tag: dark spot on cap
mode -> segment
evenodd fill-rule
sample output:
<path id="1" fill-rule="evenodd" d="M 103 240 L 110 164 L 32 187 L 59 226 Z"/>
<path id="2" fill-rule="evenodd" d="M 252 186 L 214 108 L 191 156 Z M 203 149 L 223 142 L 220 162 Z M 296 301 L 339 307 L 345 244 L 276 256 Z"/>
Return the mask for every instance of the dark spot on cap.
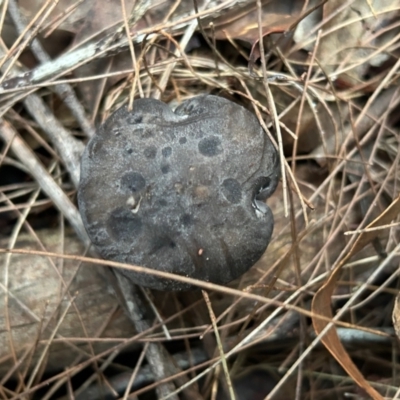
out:
<path id="1" fill-rule="evenodd" d="M 160 234 L 162 235 L 157 235 L 152 238 L 151 240 L 150 253 L 154 253 L 164 248 L 170 248 L 172 249 L 176 247 L 176 243 L 167 235 L 164 235 Z"/>
<path id="2" fill-rule="evenodd" d="M 167 201 L 164 199 L 160 199 L 158 202 L 159 205 L 163 207 L 167 206 Z"/>
<path id="3" fill-rule="evenodd" d="M 219 154 L 223 151 L 221 142 L 219 138 L 215 136 L 211 136 L 209 137 L 204 138 L 199 142 L 198 146 L 200 153 L 205 156 L 210 157 L 215 156 Z"/>
<path id="4" fill-rule="evenodd" d="M 181 223 L 186 227 L 192 225 L 193 221 L 192 216 L 189 214 L 183 214 L 180 219 Z"/>
<path id="5" fill-rule="evenodd" d="M 133 153 L 133 149 L 132 148 L 128 148 L 127 151 L 128 154 L 132 154 Z"/>
<path id="6" fill-rule="evenodd" d="M 136 172 L 129 172 L 124 175 L 121 179 L 121 184 L 123 188 L 135 193 L 140 191 L 145 187 L 146 183 L 145 179 L 144 178 L 140 173 Z"/>
<path id="7" fill-rule="evenodd" d="M 187 141 L 186 137 L 182 137 L 179 139 L 179 143 L 181 144 L 185 144 Z"/>
<path id="8" fill-rule="evenodd" d="M 128 118 L 127 121 L 130 124 L 137 124 L 142 122 L 143 120 L 143 116 L 139 114 L 140 115 L 134 115 Z"/>
<path id="9" fill-rule="evenodd" d="M 166 158 L 168 158 L 172 153 L 172 148 L 168 146 L 168 147 L 163 148 L 162 151 L 162 155 Z"/>
<path id="10" fill-rule="evenodd" d="M 161 170 L 163 174 L 166 174 L 170 172 L 170 167 L 169 165 L 165 165 L 161 167 Z"/>
<path id="11" fill-rule="evenodd" d="M 223 181 L 221 190 L 223 194 L 228 201 L 234 204 L 236 204 L 240 202 L 242 197 L 241 185 L 240 184 L 237 180 L 232 178 L 228 178 Z"/>
<path id="12" fill-rule="evenodd" d="M 150 159 L 154 159 L 156 156 L 157 150 L 155 146 L 150 146 L 145 148 L 143 153 L 146 158 Z"/>
<path id="13" fill-rule="evenodd" d="M 111 236 L 116 240 L 127 241 L 133 242 L 136 238 L 141 233 L 143 224 L 141 218 L 131 212 L 127 209 L 121 207 L 114 210 L 110 215 L 107 221 L 107 230 Z"/>
<path id="14" fill-rule="evenodd" d="M 154 128 L 152 127 L 148 128 L 146 128 L 141 131 L 141 138 L 145 139 L 153 137 L 155 134 Z"/>

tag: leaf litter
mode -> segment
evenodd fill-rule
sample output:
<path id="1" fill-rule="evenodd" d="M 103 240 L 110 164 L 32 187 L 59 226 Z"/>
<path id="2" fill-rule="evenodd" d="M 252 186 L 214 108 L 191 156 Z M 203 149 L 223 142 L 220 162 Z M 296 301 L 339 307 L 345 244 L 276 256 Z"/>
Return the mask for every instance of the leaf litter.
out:
<path id="1" fill-rule="evenodd" d="M 0 253 L 1 282 L 0 389 L 3 398 L 99 398 L 100 394 L 123 398 L 155 389 L 157 398 L 175 398 L 180 390 L 186 398 L 255 398 L 249 386 L 263 398 L 396 398 L 400 397 L 396 332 L 398 332 L 399 196 L 399 7 L 396 1 L 262 1 L 259 6 L 251 1 L 111 1 L 77 0 L 43 1 L 10 1 L 1 3 L 2 57 L 0 138 L 1 248 L 29 249 L 30 254 Z M 137 97 L 155 97 L 173 105 L 201 93 L 216 94 L 234 100 L 256 113 L 286 159 L 284 166 L 286 179 L 268 203 L 276 216 L 273 240 L 261 260 L 240 279 L 203 296 L 199 293 L 146 293 L 158 317 L 155 323 L 139 333 L 107 284 L 112 278 L 104 267 L 81 264 L 78 257 L 86 254 L 88 243 L 76 209 L 75 194 L 81 150 L 95 127 L 117 108 Z M 142 365 L 141 342 L 157 344 L 146 351 L 170 368 L 155 369 L 151 363 Z M 77 255 L 75 262 L 34 254 L 38 251 Z M 154 384 L 154 376 L 165 377 L 166 385 Z M 176 345 L 162 346 L 172 338 Z"/>

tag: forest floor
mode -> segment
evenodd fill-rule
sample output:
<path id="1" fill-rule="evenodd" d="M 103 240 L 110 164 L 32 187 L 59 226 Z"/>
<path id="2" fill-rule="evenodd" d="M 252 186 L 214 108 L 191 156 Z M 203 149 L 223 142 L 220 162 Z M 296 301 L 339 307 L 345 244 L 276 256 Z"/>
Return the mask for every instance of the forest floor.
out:
<path id="1" fill-rule="evenodd" d="M 0 3 L 1 48 L 0 111 L 0 399 L 181 399 L 400 399 L 400 362 L 399 358 L 400 306 L 398 302 L 400 246 L 400 7 L 397 0 L 262 1 L 208 0 L 154 2 L 146 0 L 78 0 L 9 0 Z M 277 190 L 267 201 L 275 217 L 273 237 L 265 254 L 245 275 L 226 286 L 206 285 L 199 291 L 177 293 L 139 290 L 154 313 L 154 323 L 142 326 L 135 312 L 124 308 L 108 267 L 90 253 L 90 244 L 77 207 L 76 197 L 83 149 L 98 127 L 113 111 L 142 97 L 158 98 L 173 108 L 186 99 L 206 92 L 235 101 L 255 113 L 281 156 L 281 177 Z"/>

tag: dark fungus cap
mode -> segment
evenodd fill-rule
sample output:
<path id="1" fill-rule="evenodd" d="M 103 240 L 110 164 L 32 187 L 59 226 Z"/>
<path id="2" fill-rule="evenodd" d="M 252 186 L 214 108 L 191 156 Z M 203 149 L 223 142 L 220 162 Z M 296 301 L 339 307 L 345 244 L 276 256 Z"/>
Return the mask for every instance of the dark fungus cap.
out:
<path id="1" fill-rule="evenodd" d="M 264 201 L 276 188 L 279 177 L 279 164 L 277 152 L 253 114 L 244 108 L 224 98 L 208 95 L 202 95 L 183 102 L 174 112 L 165 104 L 157 100 L 148 98 L 135 100 L 132 112 L 123 106 L 107 119 L 87 145 L 81 161 L 81 179 L 78 194 L 79 209 L 91 241 L 104 259 L 144 266 L 223 285 L 242 275 L 262 256 L 270 240 L 273 229 L 273 215 Z M 160 290 L 185 290 L 194 288 L 186 284 L 126 270 L 121 270 L 133 283 Z"/>

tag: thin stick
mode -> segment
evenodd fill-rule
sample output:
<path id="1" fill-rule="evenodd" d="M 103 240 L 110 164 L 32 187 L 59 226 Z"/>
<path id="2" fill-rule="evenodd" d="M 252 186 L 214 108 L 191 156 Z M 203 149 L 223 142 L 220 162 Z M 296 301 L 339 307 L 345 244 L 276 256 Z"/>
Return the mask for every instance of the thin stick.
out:
<path id="1" fill-rule="evenodd" d="M 223 347 L 216 322 L 216 320 L 208 294 L 206 291 L 202 290 L 202 293 L 208 309 L 213 328 L 217 343 L 218 349 L 220 353 L 222 365 L 227 383 L 229 393 L 231 400 L 235 400 L 236 398 L 232 383 L 230 376 L 228 367 Z"/>
<path id="2" fill-rule="evenodd" d="M 51 176 L 39 161 L 33 152 L 20 137 L 11 125 L 3 120 L 0 120 L 0 136 L 10 147 L 16 156 L 25 166 L 38 183 L 41 188 L 49 197 L 69 222 L 85 246 L 89 246 L 90 242 L 78 211 L 71 201 L 61 188 L 56 184 Z"/>
<path id="3" fill-rule="evenodd" d="M 94 135 L 94 127 L 87 118 L 83 106 L 77 98 L 75 93 L 68 84 L 59 84 L 53 88 L 58 95 L 65 103 L 71 111 L 87 137 L 90 137 Z M 8 9 L 19 34 L 22 34 L 26 29 L 26 23 L 24 22 L 15 0 L 9 0 L 9 7 Z M 47 53 L 46 53 L 38 39 L 34 38 L 31 43 L 31 49 L 41 63 L 49 62 L 51 60 Z"/>
<path id="4" fill-rule="evenodd" d="M 268 106 L 271 113 L 278 141 L 278 148 L 281 161 L 284 160 L 283 145 L 282 136 L 279 122 L 276 108 L 272 93 L 269 86 L 267 75 L 266 65 L 264 53 L 262 26 L 263 26 L 261 17 L 262 13 L 262 9 L 261 0 L 257 0 L 258 18 L 259 39 L 259 43 L 261 58 L 261 62 L 263 74 L 263 82 L 265 89 L 267 97 Z M 281 164 L 282 186 L 283 192 L 283 200 L 285 213 L 285 217 L 288 217 L 289 214 L 288 209 L 288 203 L 287 182 L 285 170 L 285 165 L 282 161 Z"/>

